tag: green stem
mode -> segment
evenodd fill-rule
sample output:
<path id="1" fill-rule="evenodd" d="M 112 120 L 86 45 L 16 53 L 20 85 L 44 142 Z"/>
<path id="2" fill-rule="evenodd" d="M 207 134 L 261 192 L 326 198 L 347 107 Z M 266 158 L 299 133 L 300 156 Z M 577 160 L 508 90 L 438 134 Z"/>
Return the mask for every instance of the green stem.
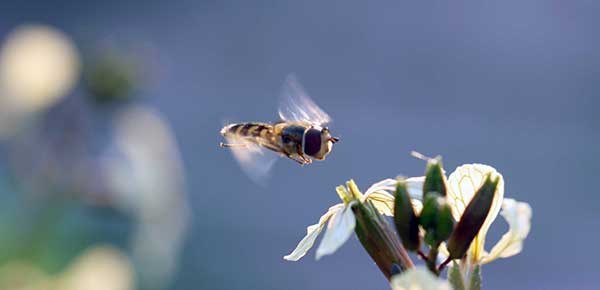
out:
<path id="1" fill-rule="evenodd" d="M 440 243 L 436 243 L 431 249 L 428 256 L 427 263 L 426 263 L 429 270 L 434 274 L 439 276 L 439 272 L 436 265 L 437 259 L 437 258 L 439 251 L 438 249 L 440 245 Z"/>

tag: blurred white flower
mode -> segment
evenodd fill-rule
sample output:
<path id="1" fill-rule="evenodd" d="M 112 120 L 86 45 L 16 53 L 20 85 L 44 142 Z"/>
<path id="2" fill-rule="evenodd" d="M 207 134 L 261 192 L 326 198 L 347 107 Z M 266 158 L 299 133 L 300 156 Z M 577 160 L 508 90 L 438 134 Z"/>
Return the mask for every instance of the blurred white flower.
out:
<path id="1" fill-rule="evenodd" d="M 0 289 L 21 290 L 45 290 L 49 289 L 62 290 L 133 290 L 135 286 L 135 275 L 133 267 L 128 257 L 114 247 L 106 245 L 92 246 L 74 259 L 66 269 L 55 275 L 51 275 L 42 270 L 39 265 L 24 261 L 11 261 L 0 266 Z"/>
<path id="2" fill-rule="evenodd" d="M 147 283 L 159 289 L 169 280 L 176 269 L 178 253 L 182 245 L 189 218 L 183 167 L 175 138 L 167 122 L 153 109 L 143 106 L 136 106 L 125 109 L 116 119 L 113 150 L 106 154 L 104 174 L 108 177 L 108 183 L 111 188 L 112 197 L 120 207 L 134 215 L 140 223 L 132 240 L 135 261 Z"/>
<path id="3" fill-rule="evenodd" d="M 22 25 L 11 32 L 5 41 L 0 51 L 0 114 L 2 123 L 9 122 L 13 125 L 27 118 L 29 114 L 45 109 L 65 96 L 73 87 L 79 77 L 80 63 L 77 49 L 71 40 L 66 35 L 54 28 L 43 25 Z M 0 132 L 11 130 L 6 124 L 0 124 Z"/>
<path id="4" fill-rule="evenodd" d="M 348 184 L 350 188 L 346 189 L 342 186 L 335 188 L 344 202 L 333 206 L 320 218 L 318 223 L 307 227 L 307 234 L 290 254 L 285 256 L 284 259 L 290 261 L 296 261 L 303 257 L 313 245 L 321 231 L 327 226 L 327 230 L 316 252 L 316 259 L 333 253 L 346 242 L 349 237 L 353 234 L 356 223 L 355 217 L 351 207 L 355 202 L 362 202 L 371 201 L 381 214 L 392 215 L 393 203 L 393 193 L 396 189 L 397 180 L 392 179 L 386 179 L 372 185 L 364 195 L 360 194 L 353 181 Z M 413 178 L 407 180 L 410 193 L 418 193 L 418 188 L 422 186 L 422 178 Z"/>
<path id="5" fill-rule="evenodd" d="M 134 290 L 134 270 L 129 258 L 116 249 L 110 246 L 95 246 L 79 256 L 59 278 L 55 289 L 64 290 Z"/>
<path id="6" fill-rule="evenodd" d="M 409 269 L 402 273 L 397 275 L 393 276 L 390 282 L 393 290 L 451 290 L 452 288 L 450 284 L 446 281 L 438 277 L 433 274 L 426 268 L 422 266 L 417 266 L 417 267 Z"/>
<path id="7" fill-rule="evenodd" d="M 117 154 L 110 156 L 107 171 L 114 187 L 114 192 L 122 205 L 133 211 L 143 219 L 150 219 L 154 215 L 160 215 L 168 212 L 173 203 L 178 201 L 179 196 L 183 191 L 183 170 L 176 142 L 170 127 L 160 114 L 150 107 L 138 105 L 130 107 L 121 112 L 115 117 L 113 143 Z"/>

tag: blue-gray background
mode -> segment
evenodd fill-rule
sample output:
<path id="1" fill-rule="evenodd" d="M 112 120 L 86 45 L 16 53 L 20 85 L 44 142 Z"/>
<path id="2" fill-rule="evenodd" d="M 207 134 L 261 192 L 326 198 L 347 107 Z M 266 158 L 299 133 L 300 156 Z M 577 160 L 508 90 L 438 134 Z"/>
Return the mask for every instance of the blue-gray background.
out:
<path id="1" fill-rule="evenodd" d="M 3 1 L 0 5 L 0 36 L 23 22 L 38 22 L 56 26 L 72 36 L 80 48 L 106 43 L 132 50 L 142 46 L 149 55 L 156 74 L 144 93 L 146 102 L 156 105 L 172 124 L 184 157 L 192 210 L 192 222 L 173 289 L 388 289 L 385 280 L 354 238 L 335 254 L 316 262 L 313 252 L 295 264 L 282 259 L 304 234 L 306 226 L 315 222 L 328 206 L 339 201 L 333 187 L 353 177 L 363 189 L 378 180 L 399 175 L 421 175 L 424 163 L 409 156 L 410 149 L 443 157 L 448 171 L 463 163 L 480 162 L 494 165 L 506 178 L 506 196 L 529 202 L 533 208 L 533 227 L 522 254 L 484 267 L 485 289 L 592 289 L 597 284 L 600 199 L 597 192 L 600 146 L 598 107 L 600 88 L 600 39 L 598 35 L 600 4 L 593 1 L 430 1 L 183 1 Z M 274 175 L 265 189 L 254 184 L 241 172 L 229 153 L 217 147 L 222 120 L 275 120 L 277 94 L 285 75 L 295 71 L 311 96 L 335 119 L 330 128 L 343 138 L 326 161 L 302 168 L 284 159 L 276 164 Z M 493 237 L 499 237 L 506 228 L 500 219 L 493 227 Z"/>

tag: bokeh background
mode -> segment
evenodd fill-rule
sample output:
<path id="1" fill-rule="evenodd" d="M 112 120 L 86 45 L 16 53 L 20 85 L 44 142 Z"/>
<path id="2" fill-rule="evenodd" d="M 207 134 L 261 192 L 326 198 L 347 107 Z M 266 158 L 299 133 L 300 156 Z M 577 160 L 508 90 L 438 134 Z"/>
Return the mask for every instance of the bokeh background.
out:
<path id="1" fill-rule="evenodd" d="M 293 249 L 306 230 L 330 205 L 339 202 L 333 188 L 353 177 L 363 189 L 386 177 L 422 175 L 424 163 L 408 155 L 412 149 L 428 155 L 442 155 L 448 172 L 464 163 L 480 162 L 495 166 L 506 178 L 506 195 L 533 205 L 533 227 L 522 254 L 484 266 L 485 289 L 593 289 L 597 284 L 600 199 L 595 185 L 600 167 L 600 72 L 599 3 L 592 1 L 453 1 L 449 2 L 353 1 L 1 1 L 0 8 L 0 289 L 291 289 L 389 289 L 384 278 L 354 237 L 335 254 L 315 262 L 314 251 L 298 262 L 286 262 L 281 258 Z M 218 132 L 224 121 L 275 121 L 278 93 L 286 75 L 294 71 L 313 98 L 335 119 L 330 128 L 342 139 L 327 160 L 303 167 L 287 160 L 280 160 L 266 186 L 255 185 L 238 167 L 231 154 L 217 146 L 221 140 Z M 492 241 L 507 229 L 499 218 L 491 229 Z"/>

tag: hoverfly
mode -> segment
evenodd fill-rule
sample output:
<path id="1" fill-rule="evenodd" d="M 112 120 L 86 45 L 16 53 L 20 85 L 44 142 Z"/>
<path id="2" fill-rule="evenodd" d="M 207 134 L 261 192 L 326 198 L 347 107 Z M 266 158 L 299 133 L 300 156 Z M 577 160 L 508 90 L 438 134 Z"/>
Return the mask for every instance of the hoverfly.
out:
<path id="1" fill-rule="evenodd" d="M 313 159 L 324 160 L 331 150 L 334 143 L 338 142 L 339 138 L 332 136 L 329 130 L 325 125 L 331 121 L 329 115 L 319 108 L 307 94 L 294 76 L 290 75 L 285 80 L 280 98 L 279 111 L 280 121 L 273 123 L 251 122 L 230 124 L 223 127 L 219 133 L 228 141 L 219 145 L 231 149 L 235 157 L 245 171 L 252 177 L 259 179 L 266 175 L 275 161 L 277 154 L 270 154 L 264 151 L 267 149 L 293 160 L 302 165 L 311 164 Z"/>

